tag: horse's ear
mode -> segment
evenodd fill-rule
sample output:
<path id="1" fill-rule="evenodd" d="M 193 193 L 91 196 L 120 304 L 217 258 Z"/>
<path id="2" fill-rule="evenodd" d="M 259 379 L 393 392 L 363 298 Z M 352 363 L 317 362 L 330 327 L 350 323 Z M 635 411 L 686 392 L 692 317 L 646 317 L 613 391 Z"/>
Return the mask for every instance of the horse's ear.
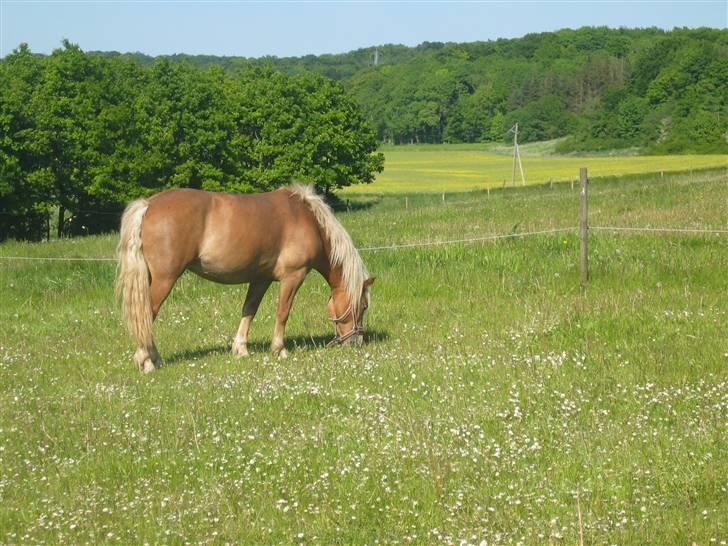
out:
<path id="1" fill-rule="evenodd" d="M 375 275 L 374 277 L 371 277 L 364 281 L 363 286 L 364 290 L 365 289 L 372 285 L 376 279 Z"/>

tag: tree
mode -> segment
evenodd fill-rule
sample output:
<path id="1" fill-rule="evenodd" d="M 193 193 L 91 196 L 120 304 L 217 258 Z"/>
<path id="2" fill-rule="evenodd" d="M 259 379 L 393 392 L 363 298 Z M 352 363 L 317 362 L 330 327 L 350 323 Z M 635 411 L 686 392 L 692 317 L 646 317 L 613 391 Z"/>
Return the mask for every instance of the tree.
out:
<path id="1" fill-rule="evenodd" d="M 374 131 L 364 118 L 356 104 L 340 84 L 313 74 L 304 74 L 292 78 L 266 69 L 250 69 L 242 72 L 237 79 L 238 85 L 230 88 L 229 100 L 231 111 L 235 112 L 237 131 L 234 142 L 238 155 L 241 189 L 252 188 L 271 189 L 298 180 L 315 183 L 320 189 L 328 191 L 354 184 L 372 182 L 375 174 L 383 169 L 383 155 L 374 153 L 377 146 Z"/>
<path id="2" fill-rule="evenodd" d="M 566 111 L 564 101 L 559 97 L 552 95 L 543 97 L 522 108 L 509 113 L 505 118 L 506 125 L 510 127 L 515 123 L 519 123 L 519 135 L 522 142 L 529 142 L 552 139 L 566 135 L 573 126 L 573 116 Z"/>
<path id="3" fill-rule="evenodd" d="M 29 98 L 40 85 L 42 74 L 42 59 L 33 55 L 25 43 L 0 62 L 0 80 L 3 84 L 0 88 L 0 241 L 9 237 L 37 240 L 46 235 L 49 229 L 48 215 L 52 204 L 53 181 L 50 171 L 43 161 L 47 146 L 42 134 L 38 129 Z"/>
<path id="4" fill-rule="evenodd" d="M 63 41 L 63 48 L 56 49 L 46 61 L 40 85 L 31 96 L 31 104 L 38 134 L 38 139 L 44 147 L 41 160 L 42 166 L 52 177 L 53 193 L 50 197 L 51 201 L 58 205 L 58 236 L 62 235 L 70 228 L 66 222 L 66 213 L 76 215 L 83 205 L 91 179 L 91 174 L 100 159 L 97 143 L 98 132 L 95 127 L 105 99 L 101 92 L 102 73 L 99 59 L 85 55 L 78 46 Z"/>
<path id="5" fill-rule="evenodd" d="M 494 123 L 502 125 L 502 114 L 500 110 L 504 105 L 505 100 L 496 90 L 491 82 L 486 82 L 477 87 L 472 94 L 462 94 L 451 112 L 445 134 L 445 139 L 454 142 L 472 142 L 498 140 L 502 137 L 500 128 L 497 129 L 497 136 L 493 135 L 492 128 Z M 494 119 L 499 115 L 499 120 Z"/>

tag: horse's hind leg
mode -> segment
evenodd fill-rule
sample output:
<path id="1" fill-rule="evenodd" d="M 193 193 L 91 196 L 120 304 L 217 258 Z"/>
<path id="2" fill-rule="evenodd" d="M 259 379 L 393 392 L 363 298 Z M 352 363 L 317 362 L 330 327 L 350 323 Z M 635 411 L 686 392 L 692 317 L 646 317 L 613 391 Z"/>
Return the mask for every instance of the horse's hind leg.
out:
<path id="1" fill-rule="evenodd" d="M 138 347 L 134 355 L 134 361 L 141 372 L 148 373 L 155 371 L 156 367 L 161 364 L 161 358 L 154 344 L 149 347 Z"/>
<path id="2" fill-rule="evenodd" d="M 263 297 L 270 285 L 272 281 L 259 281 L 250 283 L 242 311 L 243 316 L 232 346 L 232 351 L 235 356 L 248 356 L 247 341 L 249 327 L 258 309 Z"/>
<path id="3" fill-rule="evenodd" d="M 152 319 L 155 320 L 162 304 L 170 292 L 176 281 L 176 277 L 162 276 L 154 275 L 151 280 L 150 289 L 150 294 L 152 314 Z M 151 344 L 147 346 L 139 347 L 134 355 L 134 359 L 141 371 L 148 373 L 153 371 L 162 364 L 162 360 L 152 336 Z"/>

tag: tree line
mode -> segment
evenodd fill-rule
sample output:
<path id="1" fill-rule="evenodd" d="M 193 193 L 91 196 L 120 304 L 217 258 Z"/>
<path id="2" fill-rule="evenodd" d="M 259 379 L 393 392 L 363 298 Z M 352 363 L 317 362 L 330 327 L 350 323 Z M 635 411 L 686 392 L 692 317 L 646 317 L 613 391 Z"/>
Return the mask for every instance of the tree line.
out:
<path id="1" fill-rule="evenodd" d="M 432 142 L 480 142 L 505 140 L 508 131 L 517 121 L 523 142 L 571 136 L 560 145 L 563 151 L 640 147 L 646 152 L 728 152 L 728 31 L 707 29 L 663 31 L 589 28 L 530 35 L 518 40 L 468 44 L 445 44 L 403 64 L 365 68 L 346 82 L 377 129 L 379 139 L 393 143 Z"/>
<path id="2" fill-rule="evenodd" d="M 184 59 L 200 66 L 219 65 L 231 70 L 241 66 L 266 65 L 290 74 L 312 71 L 340 81 L 353 94 L 377 132 L 377 139 L 391 144 L 500 141 L 506 139 L 507 130 L 517 122 L 524 142 L 571 136 L 561 144 L 561 151 L 590 150 L 637 147 L 648 153 L 728 152 L 728 29 L 610 29 L 606 27 L 587 27 L 527 35 L 521 38 L 469 43 L 426 42 L 414 48 L 394 45 L 379 46 L 378 65 L 374 66 L 374 47 L 337 55 L 251 59 L 238 57 L 172 56 L 171 61 Z M 141 63 L 153 63 L 153 58 L 136 55 Z"/>
<path id="3" fill-rule="evenodd" d="M 35 55 L 23 44 L 0 62 L 0 237 L 37 240 L 49 236 L 52 224 L 58 235 L 92 233 L 117 228 L 120 211 L 128 200 L 175 186 L 238 192 L 267 191 L 294 181 L 313 182 L 323 192 L 353 184 L 370 182 L 383 167 L 383 156 L 377 153 L 376 135 L 356 103 L 340 83 L 310 72 L 292 76 L 263 67 L 247 67 L 231 72 L 215 65 L 204 69 L 162 58 L 145 67 L 130 57 L 90 55 L 67 41 L 49 56 Z"/>

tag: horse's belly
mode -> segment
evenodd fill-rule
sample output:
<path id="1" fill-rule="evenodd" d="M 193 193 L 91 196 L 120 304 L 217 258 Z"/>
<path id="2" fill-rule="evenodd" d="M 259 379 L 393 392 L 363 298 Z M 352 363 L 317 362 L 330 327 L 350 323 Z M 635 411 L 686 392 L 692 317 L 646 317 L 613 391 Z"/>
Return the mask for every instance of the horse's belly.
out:
<path id="1" fill-rule="evenodd" d="M 189 270 L 206 279 L 216 282 L 228 284 L 235 284 L 248 283 L 255 280 L 272 278 L 272 267 L 264 262 L 249 263 L 245 265 L 232 263 L 225 264 L 208 262 L 201 260 L 197 260 L 188 266 Z"/>

